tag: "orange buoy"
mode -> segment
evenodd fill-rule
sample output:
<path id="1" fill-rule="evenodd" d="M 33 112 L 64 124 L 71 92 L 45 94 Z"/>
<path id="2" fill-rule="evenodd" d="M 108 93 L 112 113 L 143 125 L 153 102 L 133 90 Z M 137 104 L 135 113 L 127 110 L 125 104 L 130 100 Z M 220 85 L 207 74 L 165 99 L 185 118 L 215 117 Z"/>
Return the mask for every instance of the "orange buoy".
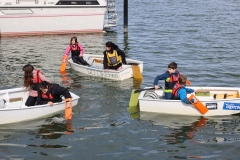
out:
<path id="1" fill-rule="evenodd" d="M 65 100 L 65 119 L 67 120 L 71 120 L 72 118 L 72 98 L 68 98 L 66 99 Z M 66 107 L 68 103 L 70 103 L 70 107 L 68 108 L 66 108 Z"/>

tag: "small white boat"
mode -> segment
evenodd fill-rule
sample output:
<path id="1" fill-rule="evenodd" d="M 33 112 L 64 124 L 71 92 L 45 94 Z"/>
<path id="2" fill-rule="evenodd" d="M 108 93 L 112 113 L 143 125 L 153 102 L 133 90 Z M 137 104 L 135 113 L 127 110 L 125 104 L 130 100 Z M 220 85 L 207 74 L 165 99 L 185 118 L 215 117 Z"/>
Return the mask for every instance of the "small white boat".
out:
<path id="1" fill-rule="evenodd" d="M 3 124 L 15 123 L 18 122 L 27 121 L 40 118 L 48 117 L 56 114 L 59 113 L 65 109 L 64 104 L 65 106 L 64 101 L 59 103 L 54 103 L 53 106 L 47 105 L 41 105 L 33 106 L 29 107 L 25 106 L 25 102 L 28 97 L 29 93 L 23 88 L 12 88 L 14 89 L 10 89 L 0 90 L 0 125 Z M 72 107 L 76 106 L 80 97 L 71 92 L 70 91 L 72 98 Z"/>
<path id="2" fill-rule="evenodd" d="M 190 88 L 199 90 L 197 93 L 189 94 L 187 96 L 193 95 L 199 100 L 199 104 L 202 104 L 202 106 L 207 108 L 203 114 L 197 109 L 199 107 L 196 105 L 186 104 L 178 100 L 171 100 L 159 99 L 163 94 L 163 89 L 156 90 L 150 89 L 152 88 L 146 89 L 142 89 L 140 94 L 138 98 L 139 102 L 139 108 L 140 112 L 150 112 L 168 114 L 180 115 L 193 116 L 213 116 L 228 115 L 240 113 L 240 98 L 239 96 L 240 92 L 240 88 L 220 87 L 190 87 Z"/>
<path id="3" fill-rule="evenodd" d="M 86 66 L 79 64 L 73 62 L 71 58 L 70 57 L 68 61 L 69 63 L 71 68 L 76 71 L 87 75 L 92 76 L 104 78 L 113 80 L 120 81 L 133 77 L 134 75 L 135 67 L 133 70 L 133 66 L 134 64 L 136 68 L 137 66 L 139 70 L 136 70 L 141 74 L 143 70 L 143 61 L 141 61 L 130 59 L 127 58 L 126 60 L 128 64 L 126 65 L 122 65 L 123 68 L 122 69 L 118 71 L 114 70 L 105 70 L 104 71 L 102 62 L 103 58 L 103 55 L 96 55 L 88 54 L 84 54 L 84 60 L 87 61 L 90 66 Z"/>

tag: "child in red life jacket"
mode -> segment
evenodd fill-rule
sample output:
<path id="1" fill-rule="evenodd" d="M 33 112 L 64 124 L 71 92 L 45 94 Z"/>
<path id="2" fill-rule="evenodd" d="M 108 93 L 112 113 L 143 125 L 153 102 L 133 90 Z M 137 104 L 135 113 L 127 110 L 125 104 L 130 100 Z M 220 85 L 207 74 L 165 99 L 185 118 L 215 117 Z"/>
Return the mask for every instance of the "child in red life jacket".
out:
<path id="1" fill-rule="evenodd" d="M 62 102 L 62 100 L 61 96 L 64 96 L 65 98 L 66 99 L 71 98 L 71 95 L 67 88 L 62 87 L 57 84 L 51 83 L 44 81 L 40 83 L 38 87 L 38 93 L 37 104 L 39 105 L 48 104 L 52 106 L 54 102 L 55 103 Z"/>
<path id="2" fill-rule="evenodd" d="M 70 43 L 67 48 L 64 55 L 66 56 L 70 55 L 69 54 L 71 50 L 71 56 L 74 63 L 76 63 L 89 66 L 89 64 L 83 59 L 84 49 L 81 44 L 77 41 L 77 37 L 72 37 L 70 41 Z"/>
<path id="3" fill-rule="evenodd" d="M 42 73 L 40 70 L 36 70 L 31 64 L 26 64 L 22 69 L 24 72 L 24 76 L 23 78 L 24 82 L 23 86 L 29 91 L 29 96 L 26 101 L 25 104 L 27 106 L 35 106 L 37 99 L 37 92 L 38 84 L 43 81 L 47 81 L 50 82 Z"/>
<path id="4" fill-rule="evenodd" d="M 180 73 L 181 72 L 177 71 L 177 63 L 173 62 L 171 62 L 168 66 L 168 70 L 164 73 L 162 74 L 157 76 L 154 80 L 153 86 L 154 84 L 155 89 L 159 89 L 158 82 L 159 80 L 163 80 L 165 81 L 164 94 L 163 98 L 166 99 L 171 99 L 172 97 L 172 89 L 174 85 L 178 82 L 178 78 L 180 77 Z"/>
<path id="5" fill-rule="evenodd" d="M 190 104 L 189 100 L 188 102 L 187 94 L 190 93 L 197 92 L 197 90 L 194 90 L 189 88 L 185 88 L 187 80 L 187 76 L 183 75 L 182 74 L 179 78 L 179 82 L 176 84 L 175 85 L 172 90 L 173 97 L 172 98 L 172 99 L 177 100 L 181 100 L 183 103 Z M 192 99 L 193 104 L 194 103 L 195 103 L 199 102 L 195 99 Z"/>

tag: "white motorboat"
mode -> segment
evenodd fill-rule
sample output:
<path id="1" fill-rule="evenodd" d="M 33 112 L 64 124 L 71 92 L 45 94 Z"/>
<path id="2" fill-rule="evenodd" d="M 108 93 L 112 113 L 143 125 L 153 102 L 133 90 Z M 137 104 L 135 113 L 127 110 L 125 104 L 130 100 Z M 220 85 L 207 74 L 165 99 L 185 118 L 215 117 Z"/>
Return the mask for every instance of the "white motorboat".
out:
<path id="1" fill-rule="evenodd" d="M 135 73 L 133 72 L 140 72 L 140 75 L 143 71 L 143 61 L 141 61 L 130 59 L 127 58 L 126 60 L 128 64 L 126 65 L 122 65 L 122 69 L 118 71 L 114 70 L 105 70 L 104 71 L 102 62 L 103 58 L 103 55 L 84 54 L 83 58 L 84 58 L 85 62 L 86 60 L 90 66 L 86 66 L 79 64 L 73 62 L 71 58 L 68 59 L 70 66 L 73 70 L 77 71 L 86 75 L 92 76 L 109 79 L 113 80 L 120 81 L 133 77 Z M 137 67 L 139 68 L 136 69 L 134 68 Z M 138 69 L 139 69 L 138 71 L 136 70 Z"/>
<path id="2" fill-rule="evenodd" d="M 240 98 L 239 96 L 240 88 L 222 87 L 190 87 L 190 88 L 199 90 L 197 93 L 189 94 L 187 95 L 191 100 L 190 96 L 199 100 L 198 104 L 186 104 L 178 100 L 168 100 L 159 98 L 164 94 L 163 89 L 155 90 L 149 87 L 148 88 L 136 91 L 141 91 L 138 98 L 139 104 L 139 108 L 140 112 L 150 112 L 168 114 L 182 115 L 191 116 L 213 116 L 228 115 L 240 113 Z M 198 106 L 198 105 L 200 105 L 200 110 Z"/>
<path id="3" fill-rule="evenodd" d="M 23 88 L 14 88 L 12 89 L 8 89 L 0 90 L 0 125 L 3 124 L 15 123 L 18 122 L 27 121 L 40 118 L 48 117 L 64 111 L 65 107 L 64 101 L 59 103 L 54 103 L 53 106 L 47 105 L 38 105 L 29 107 L 25 106 L 25 102 L 29 95 L 28 91 L 27 91 Z M 72 107 L 76 106 L 80 97 L 75 94 L 71 92 L 70 91 L 72 98 Z"/>
<path id="4" fill-rule="evenodd" d="M 104 28 L 108 29 L 116 26 L 117 20 L 116 8 L 115 7 L 114 0 L 49 0 L 0 0 L 0 36 L 32 35 L 53 34 L 81 33 L 88 33 L 103 32 Z"/>

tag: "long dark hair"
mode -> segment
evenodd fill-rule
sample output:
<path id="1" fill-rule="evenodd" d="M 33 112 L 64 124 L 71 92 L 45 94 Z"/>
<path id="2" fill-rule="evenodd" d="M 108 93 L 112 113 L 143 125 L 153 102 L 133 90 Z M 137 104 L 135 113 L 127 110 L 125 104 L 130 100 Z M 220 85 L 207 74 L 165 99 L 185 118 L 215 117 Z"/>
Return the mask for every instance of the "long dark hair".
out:
<path id="1" fill-rule="evenodd" d="M 24 82 L 23 86 L 27 88 L 31 86 L 32 84 L 33 73 L 32 73 L 34 69 L 34 67 L 30 64 L 25 65 L 22 69 L 24 72 L 24 79 L 23 77 Z"/>
<path id="2" fill-rule="evenodd" d="M 78 43 L 77 38 L 78 37 L 73 36 L 75 37 L 72 37 L 70 41 L 70 46 L 72 43 L 71 44 L 72 40 L 75 40 L 76 45 Z"/>
<path id="3" fill-rule="evenodd" d="M 119 47 L 117 45 L 110 41 L 109 41 L 107 42 L 106 42 L 105 46 L 110 48 L 110 53 L 113 53 L 113 50 L 115 50 Z"/>

